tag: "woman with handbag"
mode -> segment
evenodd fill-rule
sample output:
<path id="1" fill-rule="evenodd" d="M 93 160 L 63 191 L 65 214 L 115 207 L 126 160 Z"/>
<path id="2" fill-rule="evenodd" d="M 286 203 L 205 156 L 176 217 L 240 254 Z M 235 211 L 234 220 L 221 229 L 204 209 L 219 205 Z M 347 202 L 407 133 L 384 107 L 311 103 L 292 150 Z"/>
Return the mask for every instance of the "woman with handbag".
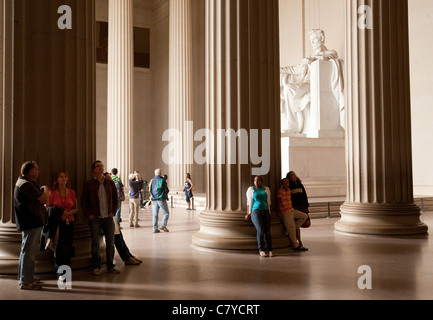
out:
<path id="1" fill-rule="evenodd" d="M 71 258 L 75 255 L 73 243 L 73 239 L 75 230 L 75 226 L 76 216 L 78 212 L 77 203 L 77 197 L 75 191 L 68 187 L 69 178 L 66 171 L 60 171 L 54 174 L 52 182 L 52 188 L 50 191 L 50 206 L 52 206 L 63 209 L 62 215 L 58 217 L 58 226 L 56 235 L 50 239 L 51 245 L 49 246 L 54 252 L 54 259 L 56 270 L 63 265 L 71 266 Z"/>
<path id="2" fill-rule="evenodd" d="M 271 231 L 271 193 L 269 188 L 264 186 L 262 177 L 257 175 L 254 179 L 254 186 L 249 188 L 247 192 L 247 213 L 246 220 L 251 219 L 257 231 L 257 239 L 259 250 L 260 257 L 267 257 L 265 256 L 273 257 Z M 268 253 L 265 253 L 267 249 Z"/>

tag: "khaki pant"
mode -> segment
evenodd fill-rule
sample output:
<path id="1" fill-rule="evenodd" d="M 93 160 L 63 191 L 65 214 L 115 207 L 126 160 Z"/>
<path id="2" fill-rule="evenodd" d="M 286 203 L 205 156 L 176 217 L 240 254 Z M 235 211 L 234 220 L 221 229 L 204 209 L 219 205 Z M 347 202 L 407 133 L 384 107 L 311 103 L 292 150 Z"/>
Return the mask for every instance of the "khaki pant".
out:
<path id="1" fill-rule="evenodd" d="M 140 206 L 140 202 L 139 198 L 135 199 L 130 199 L 129 202 L 130 209 L 129 222 L 132 224 L 134 221 L 134 216 L 135 218 L 135 224 L 139 223 L 138 222 Z"/>
<path id="2" fill-rule="evenodd" d="M 283 214 L 283 221 L 286 229 L 288 233 L 290 239 L 292 243 L 292 247 L 295 248 L 299 246 L 299 244 L 296 235 L 296 230 L 301 228 L 301 227 L 305 222 L 308 218 L 308 215 L 300 211 L 294 209 L 289 212 Z"/>

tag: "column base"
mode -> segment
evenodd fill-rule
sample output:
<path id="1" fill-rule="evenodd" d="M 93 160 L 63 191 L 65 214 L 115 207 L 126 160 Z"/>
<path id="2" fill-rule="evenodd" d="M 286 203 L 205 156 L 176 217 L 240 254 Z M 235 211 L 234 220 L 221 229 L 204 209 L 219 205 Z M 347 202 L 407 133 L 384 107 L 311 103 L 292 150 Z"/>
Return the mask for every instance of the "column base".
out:
<path id="1" fill-rule="evenodd" d="M 335 230 L 342 233 L 369 235 L 398 236 L 426 235 L 428 231 L 428 226 L 423 223 L 420 219 L 420 208 L 414 204 L 398 205 L 376 204 L 359 204 L 345 203 L 341 208 L 341 219 L 335 225 Z"/>
<path id="2" fill-rule="evenodd" d="M 200 214 L 200 230 L 193 235 L 192 241 L 195 246 L 202 249 L 221 251 L 228 251 L 247 252 L 258 251 L 257 237 L 257 233 L 253 224 L 244 220 L 245 214 L 235 213 L 226 213 L 204 212 Z M 272 214 L 271 230 L 273 250 L 290 247 L 290 240 L 285 236 L 285 229 L 279 218 L 274 214 Z"/>
<path id="3" fill-rule="evenodd" d="M 18 273 L 19 258 L 21 247 L 22 237 L 21 233 L 17 232 L 15 226 L 11 227 L 4 227 L 0 228 L 0 274 L 5 275 L 17 275 Z M 76 257 L 72 259 L 71 266 L 73 270 L 77 270 L 91 267 L 92 261 L 90 250 L 91 250 L 91 243 L 89 233 L 84 226 L 77 226 L 78 233 L 74 240 L 74 245 L 76 249 L 75 253 Z M 37 253 L 35 261 L 35 274 L 43 274 L 54 273 L 55 271 L 54 266 L 53 253 L 50 249 Z M 105 252 L 105 243 L 101 236 L 100 246 L 101 262 L 105 263 L 106 259 Z"/>

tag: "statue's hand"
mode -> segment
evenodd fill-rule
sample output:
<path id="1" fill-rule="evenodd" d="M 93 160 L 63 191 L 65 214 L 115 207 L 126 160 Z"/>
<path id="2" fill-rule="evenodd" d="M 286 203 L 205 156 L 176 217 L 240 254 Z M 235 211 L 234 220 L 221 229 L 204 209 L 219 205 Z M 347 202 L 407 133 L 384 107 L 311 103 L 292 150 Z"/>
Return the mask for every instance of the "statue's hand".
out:
<path id="1" fill-rule="evenodd" d="M 330 57 L 326 55 L 316 55 L 312 57 L 314 60 L 323 61 L 329 61 L 330 59 Z"/>
<path id="2" fill-rule="evenodd" d="M 311 59 L 307 58 L 304 58 L 301 63 L 303 65 L 307 65 L 311 63 L 312 62 Z"/>

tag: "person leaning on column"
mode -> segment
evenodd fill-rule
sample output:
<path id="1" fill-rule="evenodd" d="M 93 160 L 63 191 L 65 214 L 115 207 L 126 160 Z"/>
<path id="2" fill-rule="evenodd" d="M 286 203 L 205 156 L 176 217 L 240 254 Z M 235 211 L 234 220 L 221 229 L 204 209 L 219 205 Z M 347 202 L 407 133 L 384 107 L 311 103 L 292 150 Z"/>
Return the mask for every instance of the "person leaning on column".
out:
<path id="1" fill-rule="evenodd" d="M 291 191 L 289 187 L 289 180 L 285 177 L 281 182 L 281 186 L 277 194 L 277 199 L 278 203 L 277 210 L 278 215 L 282 220 L 289 236 L 294 251 L 308 251 L 308 249 L 303 246 L 300 236 L 300 229 L 308 219 L 308 215 L 301 211 L 294 209 L 292 203 L 291 195 Z"/>
<path id="2" fill-rule="evenodd" d="M 286 178 L 289 179 L 289 187 L 291 191 L 291 197 L 293 208 L 296 210 L 306 213 L 308 217 L 304 224 L 303 224 L 301 228 L 309 228 L 311 225 L 311 220 L 309 214 L 309 205 L 308 196 L 304 187 L 301 180 L 297 176 L 295 172 L 291 171 L 287 174 Z M 300 245 L 303 246 L 302 242 L 301 237 L 300 229 L 297 229 L 297 238 Z"/>
<path id="3" fill-rule="evenodd" d="M 118 253 L 125 265 L 138 265 L 142 263 L 142 260 L 139 259 L 132 255 L 123 237 L 123 235 L 120 226 L 115 216 L 113 219 L 115 226 L 115 241 L 114 239 L 115 246 L 116 250 L 117 248 Z M 107 171 L 104 175 L 106 179 L 112 179 L 109 173 Z"/>
<path id="4" fill-rule="evenodd" d="M 99 275 L 101 267 L 101 260 L 99 248 L 99 241 L 102 230 L 104 234 L 106 245 L 106 249 L 107 269 L 109 273 L 117 274 L 121 272 L 115 266 L 113 262 L 114 252 L 114 239 L 115 227 L 113 218 L 118 207 L 119 200 L 116 187 L 113 181 L 104 177 L 104 164 L 98 160 L 93 163 L 91 167 L 94 177 L 86 182 L 83 189 L 81 199 L 81 207 L 85 216 L 88 217 L 92 243 L 91 248 L 93 271 L 93 275 Z"/>
<path id="5" fill-rule="evenodd" d="M 48 208 L 49 216 L 48 220 L 49 236 L 49 243 L 48 247 L 54 251 L 54 264 L 58 278 L 61 274 L 57 273 L 59 267 L 65 265 L 71 267 L 71 260 L 75 253 L 75 249 L 73 245 L 75 229 L 75 224 L 78 212 L 77 197 L 75 191 L 69 187 L 69 178 L 68 173 L 64 170 L 54 173 L 52 181 L 52 187 L 50 191 L 50 208 Z M 59 214 L 52 214 L 58 210 Z"/>
<path id="6" fill-rule="evenodd" d="M 21 168 L 21 174 L 16 183 L 14 194 L 14 208 L 16 220 L 16 227 L 18 232 L 22 232 L 22 245 L 20 254 L 18 272 L 20 289 L 25 290 L 39 290 L 43 287 L 35 280 L 34 275 L 35 257 L 40 248 L 40 244 L 42 228 L 46 223 L 46 210 L 44 206 L 49 204 L 49 194 L 47 186 L 40 188 L 36 182 L 39 176 L 39 167 L 35 161 L 28 161 L 23 164 Z"/>
<path id="7" fill-rule="evenodd" d="M 271 192 L 269 188 L 264 186 L 263 177 L 257 175 L 254 179 L 254 186 L 250 187 L 247 192 L 247 216 L 250 217 L 257 231 L 257 239 L 260 257 L 275 257 L 272 251 L 271 222 Z M 267 249 L 269 253 L 265 253 Z"/>

